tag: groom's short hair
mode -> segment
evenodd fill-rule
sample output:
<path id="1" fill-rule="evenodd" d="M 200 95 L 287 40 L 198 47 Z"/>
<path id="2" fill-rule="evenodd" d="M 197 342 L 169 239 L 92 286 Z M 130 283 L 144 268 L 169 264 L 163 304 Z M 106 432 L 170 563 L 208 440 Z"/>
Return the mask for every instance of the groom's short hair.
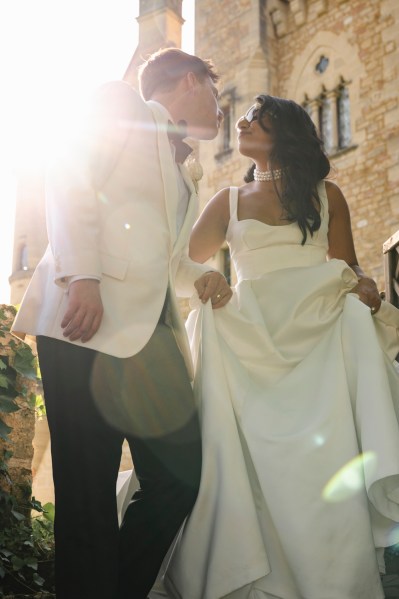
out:
<path id="1" fill-rule="evenodd" d="M 139 67 L 139 77 L 140 91 L 142 96 L 145 100 L 149 100 L 156 91 L 169 91 L 173 89 L 181 78 L 183 78 L 187 73 L 191 72 L 196 76 L 199 81 L 203 81 L 208 75 L 215 84 L 219 80 L 219 76 L 216 71 L 213 62 L 208 59 L 202 59 L 194 55 L 191 55 L 177 48 L 165 48 L 154 53 Z"/>

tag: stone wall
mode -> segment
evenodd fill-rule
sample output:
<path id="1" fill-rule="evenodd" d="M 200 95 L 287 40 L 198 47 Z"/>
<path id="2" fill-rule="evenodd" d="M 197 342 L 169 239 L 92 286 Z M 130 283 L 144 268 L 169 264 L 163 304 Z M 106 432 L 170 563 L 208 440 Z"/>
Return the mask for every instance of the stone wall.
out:
<path id="1" fill-rule="evenodd" d="M 399 228 L 399 3 L 395 0 L 292 0 L 288 2 L 281 0 L 239 0 L 218 2 L 218 19 L 214 18 L 214 2 L 210 0 L 196 0 L 196 50 L 199 55 L 212 57 L 223 75 L 223 84 L 236 89 L 234 109 L 235 120 L 244 113 L 256 93 L 267 93 L 293 99 L 299 103 L 339 84 L 342 77 L 347 83 L 349 89 L 352 144 L 343 151 L 330 154 L 333 167 L 331 177 L 342 189 L 350 206 L 355 244 L 360 265 L 383 286 L 382 243 Z M 200 187 L 202 205 L 221 187 L 240 184 L 248 162 L 238 155 L 234 131 L 232 135 L 232 152 L 222 160 L 215 160 L 218 141 L 200 144 L 200 158 L 206 173 Z M 322 55 L 328 58 L 328 68 L 320 74 L 315 68 Z"/>

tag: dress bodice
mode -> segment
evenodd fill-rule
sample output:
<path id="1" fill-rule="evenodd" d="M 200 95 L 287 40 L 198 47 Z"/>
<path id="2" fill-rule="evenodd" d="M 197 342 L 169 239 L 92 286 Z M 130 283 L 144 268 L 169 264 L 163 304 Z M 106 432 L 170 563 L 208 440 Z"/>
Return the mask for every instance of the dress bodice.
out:
<path id="1" fill-rule="evenodd" d="M 226 236 L 238 281 L 258 278 L 269 272 L 285 268 L 307 266 L 311 266 L 325 262 L 328 248 L 328 202 L 324 180 L 318 184 L 318 191 L 321 203 L 321 226 L 312 236 L 308 235 L 306 243 L 301 246 L 302 234 L 296 222 L 287 225 L 273 226 L 254 219 L 238 220 L 237 212 L 239 191 L 237 187 L 230 187 L 230 219 Z"/>

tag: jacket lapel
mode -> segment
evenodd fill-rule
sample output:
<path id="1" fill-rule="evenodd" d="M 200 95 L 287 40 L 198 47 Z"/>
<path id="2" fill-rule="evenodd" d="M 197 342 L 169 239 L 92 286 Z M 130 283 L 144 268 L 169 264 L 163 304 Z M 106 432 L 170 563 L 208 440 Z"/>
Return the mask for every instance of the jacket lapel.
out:
<path id="1" fill-rule="evenodd" d="M 173 249 L 173 253 L 180 251 L 186 244 L 189 238 L 193 225 L 198 214 L 198 196 L 191 178 L 186 167 L 184 165 L 180 165 L 180 170 L 189 191 L 189 198 L 187 210 L 182 226 Z"/>
<path id="2" fill-rule="evenodd" d="M 163 182 L 165 197 L 165 206 L 171 237 L 172 246 L 176 240 L 176 216 L 178 197 L 178 190 L 175 169 L 175 165 L 169 140 L 167 133 L 168 118 L 154 101 L 148 101 L 147 104 L 152 112 L 157 126 L 158 155 Z"/>
<path id="3" fill-rule="evenodd" d="M 192 180 L 187 169 L 183 164 L 179 166 L 181 173 L 189 191 L 189 198 L 187 210 L 182 227 L 178 235 L 176 229 L 176 216 L 179 197 L 176 177 L 175 164 L 167 133 L 168 119 L 167 115 L 160 109 L 156 102 L 148 101 L 147 104 L 151 110 L 157 126 L 157 135 L 159 159 L 164 187 L 165 197 L 165 206 L 171 237 L 171 241 L 173 248 L 173 254 L 181 250 L 187 242 L 193 225 L 198 213 L 198 197 Z"/>

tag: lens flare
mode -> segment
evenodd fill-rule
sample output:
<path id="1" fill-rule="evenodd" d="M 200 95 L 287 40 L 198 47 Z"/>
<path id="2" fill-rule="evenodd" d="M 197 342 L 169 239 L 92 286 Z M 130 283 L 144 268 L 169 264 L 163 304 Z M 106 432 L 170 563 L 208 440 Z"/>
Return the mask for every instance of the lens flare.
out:
<path id="1" fill-rule="evenodd" d="M 319 447 L 323 446 L 325 444 L 326 440 L 324 436 L 320 434 L 316 434 L 313 438 L 313 441 L 316 446 Z"/>
<path id="2" fill-rule="evenodd" d="M 366 468 L 369 470 L 374 468 L 378 459 L 374 452 L 366 452 L 355 457 L 341 468 L 328 482 L 323 489 L 322 496 L 324 500 L 332 503 L 346 500 L 353 496 L 364 488 L 364 471 Z"/>
<path id="3" fill-rule="evenodd" d="M 107 197 L 103 192 L 99 192 L 98 194 L 98 198 L 100 202 L 101 203 L 105 205 L 109 204 L 109 201 Z"/>

